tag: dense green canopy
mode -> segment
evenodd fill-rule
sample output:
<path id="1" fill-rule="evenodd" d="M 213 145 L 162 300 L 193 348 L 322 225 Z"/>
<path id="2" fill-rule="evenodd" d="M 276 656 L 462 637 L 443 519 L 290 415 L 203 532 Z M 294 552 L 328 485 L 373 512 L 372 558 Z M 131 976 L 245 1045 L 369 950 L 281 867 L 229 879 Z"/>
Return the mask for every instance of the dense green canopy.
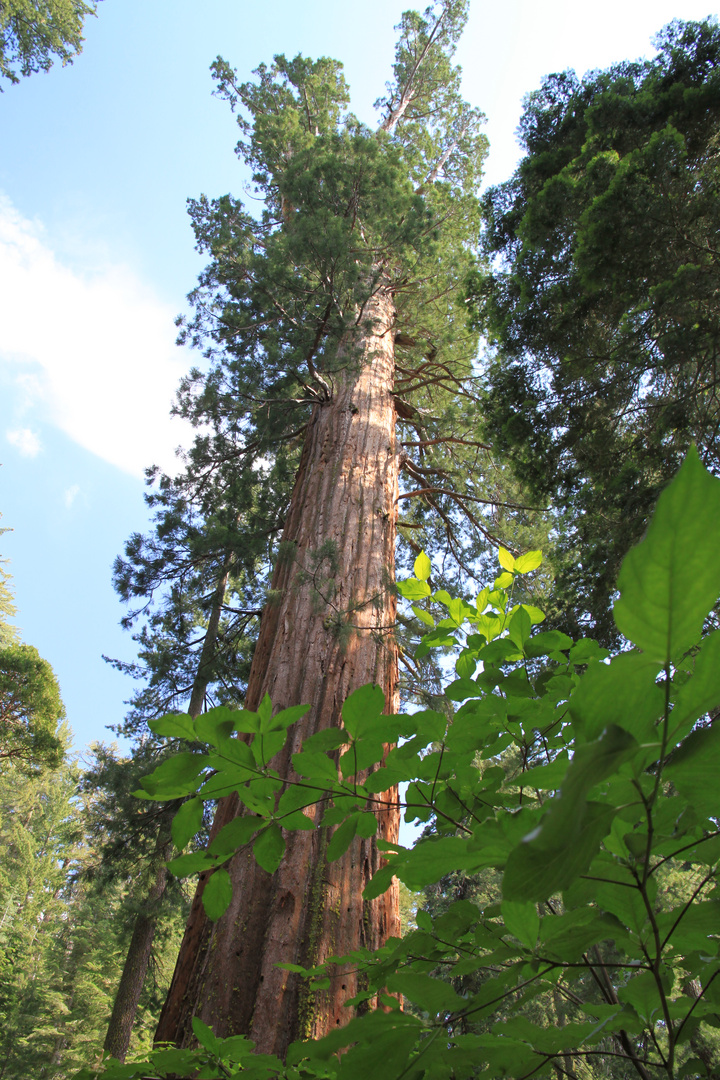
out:
<path id="1" fill-rule="evenodd" d="M 614 635 L 608 604 L 621 558 L 641 533 L 660 489 L 675 470 L 692 439 L 709 468 L 720 468 L 717 373 L 720 321 L 717 237 L 720 226 L 718 127 L 720 120 L 720 31 L 714 21 L 672 24 L 657 35 L 655 59 L 622 64 L 578 78 L 571 71 L 550 76 L 528 97 L 520 128 L 526 155 L 511 180 L 487 193 L 484 206 L 487 220 L 486 250 L 494 259 L 492 275 L 473 283 L 479 322 L 496 349 L 489 373 L 488 427 L 497 449 L 511 452 L 519 476 L 540 496 L 553 499 L 560 517 L 557 571 L 562 618 L 572 633 L 589 620 L 606 641 Z"/>

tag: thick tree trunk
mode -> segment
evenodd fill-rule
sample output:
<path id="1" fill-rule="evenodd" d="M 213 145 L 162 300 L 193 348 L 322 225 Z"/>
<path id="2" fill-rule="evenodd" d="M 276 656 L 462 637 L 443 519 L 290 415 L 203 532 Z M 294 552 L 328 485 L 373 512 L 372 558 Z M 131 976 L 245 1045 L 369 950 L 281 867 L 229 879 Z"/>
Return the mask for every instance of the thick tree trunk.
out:
<path id="1" fill-rule="evenodd" d="M 168 882 L 167 860 L 172 849 L 171 832 L 172 819 L 180 803 L 171 804 L 161 817 L 153 860 L 154 880 L 145 902 L 145 910 L 138 913 L 119 984 L 104 1044 L 104 1050 L 123 1063 L 129 1048 L 132 1031 L 140 998 L 146 977 L 159 915 L 159 910 Z M 194 680 L 188 710 L 189 715 L 195 717 L 201 713 L 204 704 L 232 560 L 229 556 L 223 565 L 220 579 L 215 592 L 205 637 Z"/>
<path id="2" fill-rule="evenodd" d="M 339 725 L 342 703 L 353 689 L 372 681 L 384 689 L 388 712 L 397 711 L 397 657 L 393 633 L 396 605 L 393 588 L 398 462 L 395 443 L 393 309 L 391 292 L 381 287 L 366 305 L 363 322 L 341 347 L 348 366 L 333 376 L 333 398 L 316 407 L 310 422 L 285 525 L 283 553 L 294 549 L 294 556 L 279 560 L 273 579 L 274 598 L 264 611 L 248 687 L 247 707 L 255 710 L 267 690 L 276 708 L 309 702 L 310 711 L 293 729 L 289 743 L 273 763 L 283 775 L 291 776 L 290 756 L 315 731 Z M 200 881 L 156 1039 L 184 1046 L 192 1043 L 191 1019 L 196 1014 L 221 1037 L 241 1033 L 251 1036 L 259 1052 L 284 1055 L 292 1039 L 320 1036 L 352 1017 L 343 1002 L 361 989 L 351 967 L 333 973 L 330 990 L 314 992 L 276 964 L 287 961 L 309 967 L 364 946 L 373 949 L 400 931 L 397 888 L 370 902 L 362 901 L 362 890 L 382 862 L 374 840 L 356 840 L 344 858 L 327 865 L 324 830 L 289 832 L 285 859 L 273 876 L 257 866 L 251 853 L 240 853 L 229 863 L 234 895 L 227 913 L 214 925 L 206 917 L 200 900 L 205 881 Z M 221 801 L 213 827 L 215 831 L 241 811 L 236 795 Z M 396 841 L 400 814 L 395 808 L 381 814 L 381 836 Z"/>

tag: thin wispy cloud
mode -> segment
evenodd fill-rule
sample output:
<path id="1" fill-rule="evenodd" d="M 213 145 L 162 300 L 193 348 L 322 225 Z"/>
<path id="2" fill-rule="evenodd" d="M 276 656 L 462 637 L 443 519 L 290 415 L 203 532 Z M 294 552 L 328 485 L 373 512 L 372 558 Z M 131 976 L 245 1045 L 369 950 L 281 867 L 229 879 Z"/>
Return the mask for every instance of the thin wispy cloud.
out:
<path id="1" fill-rule="evenodd" d="M 71 508 L 77 497 L 80 492 L 80 487 L 78 484 L 74 484 L 65 490 L 63 497 L 64 504 L 67 509 Z"/>
<path id="2" fill-rule="evenodd" d="M 65 265 L 48 244 L 41 226 L 24 218 L 6 198 L 0 195 L 0 294 L 3 298 L 3 317 L 0 323 L 0 365 L 16 422 L 26 423 L 35 416 L 60 428 L 77 443 L 127 472 L 138 475 L 153 462 L 172 471 L 176 444 L 189 440 L 188 427 L 168 415 L 178 381 L 189 365 L 188 358 L 175 345 L 174 310 L 154 297 L 150 289 L 125 266 L 108 265 L 84 275 Z M 30 427 L 18 427 L 11 441 L 24 453 L 31 453 Z"/>
<path id="3" fill-rule="evenodd" d="M 36 457 L 42 451 L 42 446 L 39 438 L 30 428 L 17 428 L 6 431 L 6 438 L 9 443 L 15 447 L 22 456 L 30 458 Z"/>

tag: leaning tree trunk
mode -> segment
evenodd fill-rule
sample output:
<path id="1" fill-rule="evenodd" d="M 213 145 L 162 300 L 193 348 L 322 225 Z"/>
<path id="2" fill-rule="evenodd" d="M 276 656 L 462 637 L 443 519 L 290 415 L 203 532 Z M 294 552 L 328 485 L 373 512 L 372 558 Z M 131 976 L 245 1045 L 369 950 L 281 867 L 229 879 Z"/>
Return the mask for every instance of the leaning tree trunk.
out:
<path id="1" fill-rule="evenodd" d="M 264 610 L 248 686 L 247 707 L 255 710 L 267 690 L 276 709 L 309 702 L 310 711 L 294 726 L 288 744 L 272 763 L 284 776 L 292 776 L 291 757 L 310 734 L 340 724 L 341 705 L 352 690 L 371 681 L 383 687 L 388 712 L 397 710 L 397 656 L 393 633 L 396 605 L 393 587 L 398 467 L 395 438 L 393 317 L 394 307 L 390 290 L 381 286 L 366 305 L 364 322 L 340 346 L 346 368 L 335 374 L 332 399 L 315 408 L 309 424 L 283 534 L 283 553 L 294 551 L 293 557 L 279 560 L 271 584 L 276 598 Z M 229 865 L 233 888 L 232 905 L 215 925 L 208 920 L 200 901 L 206 880 L 200 880 L 155 1040 L 185 1046 L 192 1043 L 191 1017 L 197 1015 L 221 1037 L 243 1033 L 255 1040 L 257 1052 L 284 1055 L 291 1040 L 323 1035 L 352 1017 L 343 1002 L 362 988 L 350 966 L 333 972 L 328 991 L 310 991 L 296 976 L 276 967 L 281 961 L 311 966 L 362 947 L 377 948 L 391 935 L 400 934 L 397 887 L 374 901 L 363 901 L 362 890 L 382 862 L 375 840 L 357 839 L 343 858 L 329 865 L 324 858 L 326 833 L 320 829 L 288 833 L 285 858 L 272 876 L 256 864 L 251 853 L 238 853 Z M 236 795 L 221 801 L 213 828 L 214 832 L 242 811 Z M 397 840 L 400 811 L 395 807 L 379 814 L 382 837 Z"/>
<path id="2" fill-rule="evenodd" d="M 133 1027 L 141 994 L 146 978 L 158 921 L 160 906 L 168 884 L 168 872 L 166 864 L 172 849 L 171 828 L 172 818 L 181 803 L 171 803 L 161 815 L 151 869 L 154 878 L 143 907 L 136 918 L 104 1043 L 104 1050 L 123 1063 L 128 1051 Z M 202 711 L 211 674 L 217 636 L 232 558 L 228 556 L 221 570 L 221 576 L 214 594 L 207 628 L 192 688 L 188 714 L 194 718 Z"/>

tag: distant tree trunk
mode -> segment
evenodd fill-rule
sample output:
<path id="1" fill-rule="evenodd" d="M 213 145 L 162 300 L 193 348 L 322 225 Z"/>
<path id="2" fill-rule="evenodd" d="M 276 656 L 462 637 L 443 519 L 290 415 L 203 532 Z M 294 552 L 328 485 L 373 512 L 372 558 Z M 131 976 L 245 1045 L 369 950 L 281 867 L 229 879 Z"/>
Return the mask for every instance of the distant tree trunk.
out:
<path id="1" fill-rule="evenodd" d="M 273 763 L 283 776 L 292 776 L 291 756 L 311 733 L 338 725 L 344 700 L 353 689 L 372 681 L 383 688 L 389 713 L 397 710 L 397 656 L 393 629 L 397 605 L 393 591 L 398 469 L 395 434 L 393 321 L 395 312 L 391 291 L 381 283 L 366 305 L 362 321 L 339 347 L 345 369 L 332 373 L 332 399 L 316 406 L 308 427 L 283 535 L 284 546 L 273 576 L 274 599 L 264 610 L 248 686 L 247 707 L 254 710 L 268 691 L 276 708 L 309 702 L 311 710 L 295 726 L 289 743 Z M 399 935 L 399 900 L 396 886 L 372 902 L 362 901 L 362 890 L 382 862 L 375 840 L 357 839 L 343 858 L 329 865 L 324 858 L 326 833 L 318 830 L 289 833 L 284 860 L 273 876 L 257 866 L 251 853 L 240 853 L 229 863 L 234 895 L 226 914 L 215 925 L 206 918 L 200 897 L 206 881 L 200 880 L 156 1040 L 186 1046 L 192 1043 L 191 1019 L 196 1014 L 220 1036 L 243 1033 L 255 1040 L 257 1052 L 284 1055 L 291 1040 L 302 1037 L 319 1037 L 352 1017 L 343 1002 L 361 989 L 351 968 L 334 973 L 329 991 L 309 991 L 296 976 L 276 967 L 280 961 L 310 966 L 360 947 L 377 948 L 391 935 Z M 242 812 L 236 795 L 220 802 L 213 831 Z M 393 808 L 380 814 L 381 836 L 397 840 L 400 810 Z"/>
<path id="2" fill-rule="evenodd" d="M 174 801 L 162 814 L 151 869 L 155 879 L 144 903 L 144 910 L 137 915 L 115 1000 L 104 1044 L 104 1050 L 123 1063 L 127 1054 L 141 993 L 145 982 L 158 920 L 159 910 L 168 882 L 167 861 L 172 850 L 171 821 L 180 804 Z M 202 710 L 210 677 L 220 619 L 228 581 L 231 558 L 227 558 L 222 570 L 222 575 L 214 595 L 210 616 L 192 689 L 188 713 L 195 718 Z"/>

